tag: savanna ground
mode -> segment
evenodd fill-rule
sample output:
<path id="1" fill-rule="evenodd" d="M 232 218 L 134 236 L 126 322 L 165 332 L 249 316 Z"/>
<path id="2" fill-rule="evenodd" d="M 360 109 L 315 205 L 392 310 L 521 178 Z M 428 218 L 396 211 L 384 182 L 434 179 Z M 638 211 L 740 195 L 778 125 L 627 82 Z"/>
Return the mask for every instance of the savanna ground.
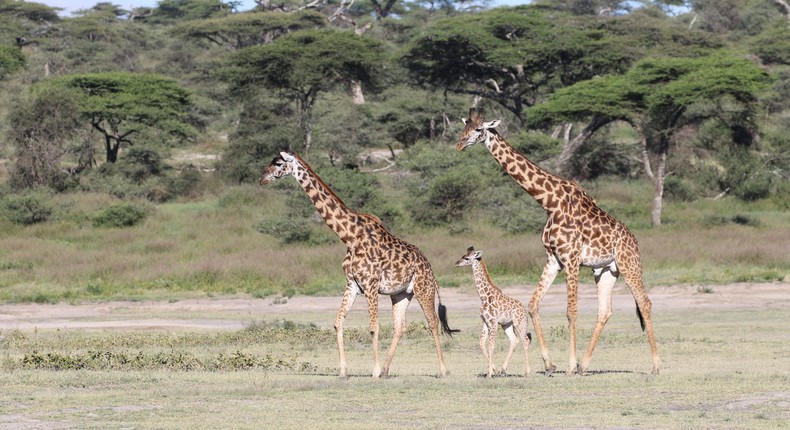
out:
<path id="1" fill-rule="evenodd" d="M 788 428 L 790 421 L 790 284 L 775 282 L 719 285 L 654 287 L 651 292 L 662 365 L 661 376 L 650 376 L 650 353 L 634 312 L 633 300 L 623 283 L 617 285 L 613 316 L 604 332 L 587 376 L 544 375 L 537 343 L 530 349 L 531 378 L 522 379 L 523 357 L 517 349 L 507 376 L 484 379 L 485 363 L 478 346 L 480 323 L 477 316 L 478 298 L 466 289 L 442 289 L 443 302 L 448 306 L 451 325 L 462 330 L 452 338 L 444 337 L 443 346 L 450 376 L 437 378 L 438 365 L 418 304 L 410 305 L 408 334 L 398 350 L 389 380 L 372 380 L 370 343 L 367 339 L 367 314 L 363 301 L 357 302 L 346 323 L 351 378 L 339 380 L 332 323 L 339 297 L 243 298 L 199 298 L 175 301 L 120 301 L 74 304 L 8 304 L 0 307 L 0 343 L 2 350 L 0 428 L 29 429 L 92 428 L 379 428 L 383 429 L 426 428 L 506 429 L 523 428 Z M 564 314 L 564 285 L 555 285 L 544 300 L 543 313 L 553 360 L 563 372 L 567 366 L 567 332 Z M 582 287 L 579 349 L 582 353 L 594 322 L 595 296 L 593 284 Z M 533 286 L 506 287 L 505 292 L 526 301 Z M 389 300 L 383 299 L 383 345 L 388 345 Z M 506 341 L 501 331 L 495 360 L 501 365 Z"/>

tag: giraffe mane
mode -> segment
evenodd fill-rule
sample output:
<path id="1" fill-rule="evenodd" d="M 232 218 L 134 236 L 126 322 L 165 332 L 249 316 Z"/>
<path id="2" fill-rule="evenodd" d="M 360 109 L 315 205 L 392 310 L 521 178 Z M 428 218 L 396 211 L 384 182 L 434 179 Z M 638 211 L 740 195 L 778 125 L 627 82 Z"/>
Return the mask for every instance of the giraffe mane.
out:
<path id="1" fill-rule="evenodd" d="M 300 163 L 302 167 L 306 169 L 315 179 L 315 180 L 325 188 L 329 194 L 341 204 L 350 210 L 351 210 L 335 192 L 332 188 L 327 185 L 323 180 L 301 156 L 295 153 L 291 153 Z"/>

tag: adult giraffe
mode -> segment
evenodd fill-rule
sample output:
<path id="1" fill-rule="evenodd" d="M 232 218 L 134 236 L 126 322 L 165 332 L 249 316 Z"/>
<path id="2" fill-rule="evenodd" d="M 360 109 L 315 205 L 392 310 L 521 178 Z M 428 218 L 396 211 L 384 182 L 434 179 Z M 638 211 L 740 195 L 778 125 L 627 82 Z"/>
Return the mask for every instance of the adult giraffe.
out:
<path id="1" fill-rule="evenodd" d="M 441 303 L 438 284 L 432 272 L 431 265 L 417 247 L 392 235 L 376 216 L 356 212 L 346 206 L 334 192 L 312 169 L 305 160 L 295 154 L 281 152 L 262 173 L 260 184 L 265 185 L 277 179 L 287 176 L 294 176 L 326 223 L 339 237 L 347 247 L 346 255 L 342 265 L 347 281 L 340 309 L 335 321 L 340 364 L 340 377 L 347 377 L 343 335 L 343 323 L 358 294 L 362 293 L 367 299 L 369 315 L 369 326 L 373 341 L 374 368 L 373 377 L 387 377 L 398 343 L 406 328 L 406 309 L 415 295 L 423 310 L 433 336 L 440 366 L 440 377 L 447 373 L 440 345 L 438 323 L 442 322 L 442 332 L 452 335 L 452 331 L 447 324 L 446 309 Z M 383 369 L 379 364 L 379 327 L 377 314 L 379 294 L 391 295 L 393 309 L 394 329 L 392 342 Z M 438 318 L 434 306 L 436 297 L 439 301 Z"/>
<path id="2" fill-rule="evenodd" d="M 588 368 L 595 347 L 604 326 L 612 314 L 611 298 L 614 285 L 619 275 L 623 276 L 635 299 L 642 329 L 646 331 L 653 361 L 652 374 L 659 374 L 660 362 L 652 328 L 651 305 L 643 284 L 641 260 L 637 241 L 624 224 L 601 209 L 576 183 L 546 172 L 510 145 L 494 130 L 500 121 L 485 122 L 482 110 L 471 108 L 467 119 L 463 119 L 465 126 L 456 148 L 459 152 L 478 142 L 483 142 L 495 159 L 512 178 L 541 205 L 547 214 L 547 221 L 542 234 L 542 241 L 548 257 L 542 275 L 528 305 L 528 310 L 534 324 L 547 375 L 557 368 L 551 363 L 538 314 L 539 304 L 561 269 L 566 269 L 567 292 L 567 316 L 569 323 L 570 352 L 568 373 L 584 373 Z M 579 366 L 576 356 L 576 325 L 578 297 L 578 277 L 580 266 L 591 267 L 596 278 L 598 301 L 597 321 L 588 348 Z"/>

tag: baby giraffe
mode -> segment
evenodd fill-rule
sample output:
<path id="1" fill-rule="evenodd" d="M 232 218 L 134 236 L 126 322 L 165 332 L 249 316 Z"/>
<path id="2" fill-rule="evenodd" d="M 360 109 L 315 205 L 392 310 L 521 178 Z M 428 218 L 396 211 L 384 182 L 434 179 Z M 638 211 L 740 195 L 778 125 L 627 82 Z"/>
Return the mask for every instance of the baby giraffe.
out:
<path id="1" fill-rule="evenodd" d="M 472 266 L 476 286 L 481 300 L 481 318 L 483 322 L 480 344 L 481 350 L 488 360 L 488 369 L 487 378 L 491 378 L 496 369 L 493 363 L 493 355 L 495 339 L 499 324 L 503 327 L 510 341 L 510 346 L 500 374 L 505 374 L 512 354 L 520 338 L 523 345 L 525 356 L 525 377 L 529 376 L 530 372 L 528 357 L 528 350 L 532 335 L 528 333 L 528 314 L 523 304 L 519 301 L 504 294 L 492 281 L 489 275 L 485 264 L 482 260 L 482 252 L 470 247 L 465 255 L 456 262 L 456 267 L 467 266 Z"/>

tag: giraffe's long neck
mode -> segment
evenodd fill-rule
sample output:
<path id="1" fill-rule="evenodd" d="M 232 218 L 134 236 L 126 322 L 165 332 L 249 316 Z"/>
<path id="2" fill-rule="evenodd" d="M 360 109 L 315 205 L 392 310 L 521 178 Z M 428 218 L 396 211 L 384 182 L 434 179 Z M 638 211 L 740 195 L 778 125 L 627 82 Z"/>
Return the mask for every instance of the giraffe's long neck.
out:
<path id="1" fill-rule="evenodd" d="M 491 132 L 485 144 L 492 155 L 508 174 L 549 213 L 556 208 L 558 201 L 558 194 L 562 193 L 561 186 L 564 180 L 544 170 L 534 163 L 508 143 L 497 132 Z"/>
<path id="2" fill-rule="evenodd" d="M 489 275 L 484 261 L 480 260 L 474 260 L 472 264 L 474 278 L 475 280 L 475 285 L 482 301 L 491 297 L 498 291 L 502 291 L 497 287 L 495 286 Z"/>
<path id="3" fill-rule="evenodd" d="M 355 231 L 361 218 L 359 214 L 347 207 L 328 185 L 300 158 L 299 168 L 294 175 L 298 183 L 302 187 L 320 215 L 331 230 L 335 232 L 342 241 L 348 245 L 356 239 Z"/>

